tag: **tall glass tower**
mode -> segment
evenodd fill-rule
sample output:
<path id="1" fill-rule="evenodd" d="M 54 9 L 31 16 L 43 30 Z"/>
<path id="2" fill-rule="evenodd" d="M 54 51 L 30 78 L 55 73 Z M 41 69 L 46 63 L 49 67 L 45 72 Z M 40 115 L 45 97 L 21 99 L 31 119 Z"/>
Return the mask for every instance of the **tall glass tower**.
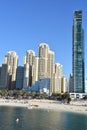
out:
<path id="1" fill-rule="evenodd" d="M 84 93 L 84 32 L 82 26 L 82 11 L 80 10 L 76 11 L 74 13 L 73 30 L 73 46 L 72 51 L 73 63 L 72 61 L 73 71 L 72 69 L 73 73 L 73 82 L 74 92 L 77 93 Z"/>

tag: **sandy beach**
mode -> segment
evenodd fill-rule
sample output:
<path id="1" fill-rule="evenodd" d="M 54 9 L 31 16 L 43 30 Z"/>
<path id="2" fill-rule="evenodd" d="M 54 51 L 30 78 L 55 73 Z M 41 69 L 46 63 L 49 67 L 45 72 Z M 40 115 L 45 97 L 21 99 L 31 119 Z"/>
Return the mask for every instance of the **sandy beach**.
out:
<path id="1" fill-rule="evenodd" d="M 36 99 L 29 100 L 25 99 L 27 100 L 21 100 L 7 99 L 0 99 L 0 106 L 12 106 L 25 107 L 29 109 L 45 109 L 52 110 L 61 111 L 74 112 L 79 113 L 83 113 L 87 114 L 87 101 L 71 101 L 71 102 L 70 104 L 66 104 L 59 102 L 61 101 L 48 100 L 40 99 L 42 100 L 38 99 L 40 100 Z"/>

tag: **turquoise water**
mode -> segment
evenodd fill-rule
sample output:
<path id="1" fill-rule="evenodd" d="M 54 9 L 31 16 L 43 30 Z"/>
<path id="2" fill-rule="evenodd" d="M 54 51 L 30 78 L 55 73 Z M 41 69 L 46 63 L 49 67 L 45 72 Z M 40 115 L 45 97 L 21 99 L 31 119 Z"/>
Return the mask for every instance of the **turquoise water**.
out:
<path id="1" fill-rule="evenodd" d="M 87 130 L 87 115 L 83 114 L 70 113 L 66 112 L 61 112 L 49 110 L 50 111 L 46 110 L 42 110 L 30 109 L 30 110 L 26 108 L 14 107 L 0 107 L 0 130 Z M 14 120 L 16 120 L 16 118 L 18 118 L 20 119 L 18 123 Z"/>

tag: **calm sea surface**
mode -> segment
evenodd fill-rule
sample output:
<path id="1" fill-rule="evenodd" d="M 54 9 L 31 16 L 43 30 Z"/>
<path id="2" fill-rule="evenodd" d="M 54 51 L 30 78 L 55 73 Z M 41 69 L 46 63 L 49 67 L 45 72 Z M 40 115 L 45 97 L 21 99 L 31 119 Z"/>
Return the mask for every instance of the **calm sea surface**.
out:
<path id="1" fill-rule="evenodd" d="M 87 130 L 87 115 L 83 114 L 69 113 L 65 112 L 61 112 L 49 110 L 50 111 L 46 110 L 42 110 L 30 109 L 30 110 L 26 108 L 14 107 L 0 107 L 0 130 Z M 18 118 L 20 119 L 19 123 L 15 122 L 16 118 Z"/>

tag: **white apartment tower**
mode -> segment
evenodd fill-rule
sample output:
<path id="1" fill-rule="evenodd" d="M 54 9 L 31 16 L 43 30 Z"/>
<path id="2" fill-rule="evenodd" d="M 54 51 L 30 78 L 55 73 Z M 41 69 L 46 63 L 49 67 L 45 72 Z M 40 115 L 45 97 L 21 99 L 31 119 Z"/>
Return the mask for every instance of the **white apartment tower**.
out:
<path id="1" fill-rule="evenodd" d="M 4 64 L 7 64 L 9 68 L 9 80 L 10 78 L 9 85 L 9 89 L 15 89 L 16 75 L 16 71 L 18 64 L 18 56 L 15 51 L 10 51 L 6 54 L 8 55 L 5 55 Z"/>

